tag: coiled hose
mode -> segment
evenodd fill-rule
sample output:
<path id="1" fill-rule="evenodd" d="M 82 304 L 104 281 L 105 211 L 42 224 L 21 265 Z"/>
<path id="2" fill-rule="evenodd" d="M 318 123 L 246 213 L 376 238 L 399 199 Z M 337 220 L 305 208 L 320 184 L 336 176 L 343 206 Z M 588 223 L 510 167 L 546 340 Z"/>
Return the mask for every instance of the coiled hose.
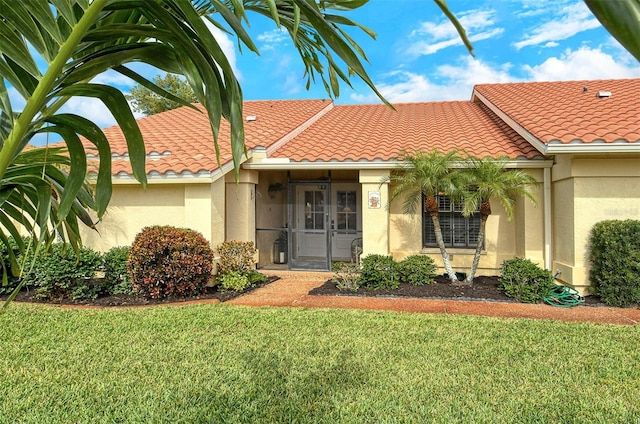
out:
<path id="1" fill-rule="evenodd" d="M 544 302 L 550 305 L 560 307 L 571 307 L 579 305 L 584 302 L 584 298 L 575 289 L 565 286 L 561 285 L 557 285 L 549 291 L 548 297 L 544 298 Z"/>

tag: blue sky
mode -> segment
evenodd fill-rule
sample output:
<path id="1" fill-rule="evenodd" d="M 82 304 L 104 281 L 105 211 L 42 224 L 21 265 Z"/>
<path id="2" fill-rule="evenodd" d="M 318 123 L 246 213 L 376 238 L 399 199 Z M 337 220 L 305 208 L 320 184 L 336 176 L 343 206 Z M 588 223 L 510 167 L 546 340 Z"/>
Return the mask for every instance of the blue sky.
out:
<path id="1" fill-rule="evenodd" d="M 640 77 L 640 64 L 617 43 L 601 26 L 581 0 L 448 0 L 449 6 L 465 27 L 474 46 L 475 58 L 471 57 L 460 41 L 455 29 L 431 0 L 371 0 L 367 5 L 346 15 L 377 33 L 376 41 L 359 31 L 351 32 L 368 55 L 367 72 L 383 94 L 391 103 L 469 99 L 474 84 L 495 82 L 574 80 Z M 236 40 L 218 30 L 212 30 L 227 53 L 240 80 L 246 100 L 328 98 L 320 82 L 306 91 L 302 64 L 288 36 L 277 28 L 273 22 L 256 15 L 249 15 L 250 25 L 249 32 L 260 49 L 260 57 L 246 49 L 239 53 Z M 114 124 L 114 120 L 103 106 L 93 99 L 76 98 L 67 103 L 66 110 L 88 117 L 103 127 Z M 354 78 L 352 89 L 343 84 L 337 104 L 376 103 L 381 102 L 364 83 Z M 98 77 L 96 81 L 114 85 L 127 92 L 133 84 L 118 74 L 110 72 Z M 158 73 L 155 69 L 137 68 L 151 78 Z"/>
<path id="2" fill-rule="evenodd" d="M 449 0 L 450 9 L 458 16 L 473 43 L 475 58 L 471 57 L 460 41 L 454 28 L 431 0 L 371 0 L 368 4 L 348 16 L 378 33 L 375 42 L 362 34 L 357 38 L 368 55 L 370 63 L 366 68 L 374 82 L 391 102 L 455 100 L 469 99 L 474 84 L 493 82 L 571 80 L 640 77 L 640 64 L 623 49 L 601 26 L 582 1 L 480 0 L 471 1 Z M 301 76 L 303 69 L 289 39 L 268 23 L 255 21 L 250 30 L 263 54 L 235 56 L 246 99 L 327 98 L 321 83 L 307 93 Z M 353 90 L 345 86 L 335 103 L 344 104 L 380 102 L 363 83 L 355 81 Z"/>

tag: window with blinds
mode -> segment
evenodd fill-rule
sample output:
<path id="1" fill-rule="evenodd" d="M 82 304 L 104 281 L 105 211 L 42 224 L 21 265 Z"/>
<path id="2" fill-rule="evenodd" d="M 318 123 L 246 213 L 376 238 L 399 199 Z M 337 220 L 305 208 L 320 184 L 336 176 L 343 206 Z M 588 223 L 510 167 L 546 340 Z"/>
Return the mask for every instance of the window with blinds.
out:
<path id="1" fill-rule="evenodd" d="M 453 202 L 446 196 L 437 196 L 439 211 L 438 215 L 444 243 L 446 247 L 473 248 L 477 247 L 477 241 L 480 224 L 480 214 L 477 212 L 467 217 L 462 215 L 462 206 Z M 437 247 L 434 227 L 432 218 L 423 205 L 423 247 Z"/>

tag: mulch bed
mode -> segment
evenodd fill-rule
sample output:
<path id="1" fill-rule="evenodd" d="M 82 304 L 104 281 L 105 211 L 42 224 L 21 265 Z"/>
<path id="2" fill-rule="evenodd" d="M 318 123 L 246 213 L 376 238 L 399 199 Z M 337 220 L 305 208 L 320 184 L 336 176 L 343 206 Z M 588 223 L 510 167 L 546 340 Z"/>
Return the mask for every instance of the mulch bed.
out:
<path id="1" fill-rule="evenodd" d="M 25 302 L 60 305 L 80 305 L 106 307 L 139 306 L 161 305 L 165 304 L 204 300 L 213 300 L 217 299 L 221 302 L 227 301 L 266 285 L 280 278 L 276 276 L 271 276 L 267 282 L 257 284 L 242 291 L 220 291 L 215 287 L 208 287 L 204 293 L 196 296 L 178 297 L 174 296 L 161 299 L 149 299 L 136 295 L 115 295 L 103 296 L 93 300 L 81 300 L 63 299 L 55 301 L 36 298 L 33 290 L 23 289 L 14 300 L 16 302 Z M 0 301 L 6 300 L 6 296 L 0 296 Z"/>
<path id="2" fill-rule="evenodd" d="M 309 295 L 332 296 L 390 297 L 425 298 L 439 299 L 489 301 L 518 303 L 514 299 L 507 296 L 498 289 L 498 276 L 477 276 L 472 286 L 453 286 L 446 277 L 438 276 L 433 284 L 418 286 L 402 283 L 398 290 L 372 290 L 361 288 L 356 292 L 340 291 L 332 281 L 328 280 L 322 285 L 309 291 Z M 224 302 L 245 294 L 279 279 L 277 276 L 272 276 L 268 281 L 239 292 L 231 291 L 219 291 L 214 287 L 207 288 L 206 292 L 197 296 L 181 297 L 170 297 L 162 299 L 148 299 L 135 295 L 118 295 L 104 296 L 94 300 L 82 300 L 76 301 L 69 299 L 54 301 L 35 298 L 33 290 L 22 290 L 15 299 L 16 302 L 26 302 L 61 305 L 80 305 L 109 307 L 159 305 L 202 300 L 215 299 Z M 584 304 L 588 306 L 607 306 L 596 296 L 586 296 Z M 4 300 L 7 296 L 0 296 L 0 301 Z"/>
<path id="3" fill-rule="evenodd" d="M 402 282 L 397 290 L 374 290 L 359 288 L 357 292 L 339 291 L 331 280 L 326 281 L 323 285 L 313 289 L 308 293 L 311 295 L 342 296 L 399 297 L 424 298 L 459 300 L 492 301 L 518 303 L 518 301 L 505 295 L 499 288 L 498 276 L 480 276 L 475 278 L 472 286 L 453 286 L 448 279 L 438 275 L 434 283 L 421 286 L 415 286 Z M 592 306 L 605 306 L 597 296 L 586 296 L 584 304 Z"/>

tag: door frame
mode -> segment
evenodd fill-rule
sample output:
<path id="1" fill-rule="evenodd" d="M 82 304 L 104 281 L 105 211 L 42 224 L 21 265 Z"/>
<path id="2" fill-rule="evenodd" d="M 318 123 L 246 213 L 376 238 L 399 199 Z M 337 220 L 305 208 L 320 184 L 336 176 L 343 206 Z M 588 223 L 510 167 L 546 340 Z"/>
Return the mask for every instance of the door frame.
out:
<path id="1" fill-rule="evenodd" d="M 315 181 L 290 181 L 288 185 L 287 208 L 288 257 L 288 268 L 291 270 L 310 270 L 327 271 L 331 270 L 331 192 L 331 184 L 330 180 L 317 180 Z M 316 229 L 310 230 L 298 228 L 298 211 L 301 207 L 295 191 L 300 187 L 318 188 L 313 191 L 323 191 L 325 202 L 323 206 L 323 228 L 319 230 Z M 299 236 L 308 233 L 318 234 L 318 230 L 324 235 L 324 245 L 325 255 L 314 258 L 298 259 L 298 250 Z"/>
<path id="2" fill-rule="evenodd" d="M 287 218 L 286 225 L 287 229 L 288 257 L 287 263 L 290 270 L 313 270 L 330 271 L 333 259 L 333 249 L 334 238 L 343 233 L 347 234 L 355 239 L 362 237 L 363 218 L 361 184 L 356 181 L 332 181 L 328 179 L 308 181 L 289 180 L 287 190 Z M 317 230 L 309 230 L 298 228 L 300 221 L 298 214 L 302 213 L 303 204 L 304 200 L 299 198 L 298 193 L 300 187 L 316 188 L 324 192 L 324 227 L 322 232 L 324 243 L 324 255 L 313 257 L 298 257 L 298 250 L 299 236 L 305 234 L 305 232 L 317 234 Z M 336 228 L 337 213 L 336 204 L 338 200 L 334 195 L 334 191 L 338 191 L 343 187 L 356 191 L 357 227 L 356 231 L 342 231 Z M 348 256 L 352 257 L 352 244 L 350 243 Z M 347 256 L 342 255 L 339 260 L 345 260 Z"/>
<path id="3" fill-rule="evenodd" d="M 356 182 L 338 181 L 332 185 L 331 190 L 332 205 L 330 205 L 331 231 L 331 251 L 332 259 L 341 260 L 353 260 L 353 244 L 354 240 L 362 237 L 362 192 L 360 183 Z M 338 219 L 341 212 L 339 209 L 341 202 L 339 196 L 341 191 L 350 192 L 355 192 L 355 197 L 354 202 L 350 204 L 355 210 L 355 228 L 346 225 L 345 228 L 340 228 L 340 224 Z"/>

